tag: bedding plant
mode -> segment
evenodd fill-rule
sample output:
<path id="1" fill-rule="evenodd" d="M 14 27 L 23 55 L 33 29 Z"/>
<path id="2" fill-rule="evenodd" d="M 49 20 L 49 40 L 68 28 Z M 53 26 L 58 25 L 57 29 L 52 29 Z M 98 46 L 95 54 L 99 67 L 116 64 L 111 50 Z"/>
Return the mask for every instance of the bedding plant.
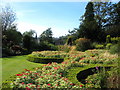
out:
<path id="1" fill-rule="evenodd" d="M 24 72 L 17 74 L 16 73 L 16 78 L 17 77 L 15 81 L 11 83 L 11 88 L 24 88 L 28 89 L 33 88 L 86 88 L 93 87 L 86 84 L 84 84 L 78 81 L 78 83 L 74 83 L 67 78 L 70 78 L 66 76 L 71 73 L 68 73 L 71 68 L 77 68 L 75 67 L 85 68 L 83 67 L 90 65 L 88 66 L 95 64 L 104 65 L 108 65 L 117 64 L 115 63 L 116 61 L 117 55 L 109 57 L 110 58 L 105 57 L 104 54 L 107 51 L 101 50 L 89 50 L 85 52 L 80 52 L 76 51 L 70 52 L 68 53 L 60 51 L 51 51 L 33 52 L 32 55 L 34 55 L 46 57 L 64 57 L 64 61 L 63 62 L 58 64 L 59 63 L 54 62 L 43 65 L 43 67 L 41 68 L 37 68 L 33 71 L 32 71 L 25 69 L 25 72 Z M 91 83 L 90 85 L 92 85 Z M 73 71 L 74 73 L 74 70 Z"/>

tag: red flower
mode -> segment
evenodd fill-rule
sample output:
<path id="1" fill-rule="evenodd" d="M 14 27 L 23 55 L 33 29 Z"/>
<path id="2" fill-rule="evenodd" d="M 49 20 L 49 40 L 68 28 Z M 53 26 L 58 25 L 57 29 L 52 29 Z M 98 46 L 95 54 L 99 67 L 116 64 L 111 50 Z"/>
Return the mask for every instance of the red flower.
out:
<path id="1" fill-rule="evenodd" d="M 59 74 L 62 75 L 62 73 Z"/>
<path id="2" fill-rule="evenodd" d="M 26 87 L 27 90 L 30 90 L 30 88 Z"/>
<path id="3" fill-rule="evenodd" d="M 24 74 L 16 74 L 16 76 L 22 76 Z"/>
<path id="4" fill-rule="evenodd" d="M 59 86 L 57 83 L 56 86 Z"/>
<path id="5" fill-rule="evenodd" d="M 40 78 L 43 78 L 43 76 L 40 76 Z"/>
<path id="6" fill-rule="evenodd" d="M 29 73 L 22 73 L 25 75 L 29 75 Z"/>
<path id="7" fill-rule="evenodd" d="M 33 73 L 37 75 L 39 73 Z"/>
<path id="8" fill-rule="evenodd" d="M 73 83 L 69 84 L 72 85 L 76 85 Z"/>
<path id="9" fill-rule="evenodd" d="M 36 86 L 39 87 L 40 87 L 40 85 Z"/>
<path id="10" fill-rule="evenodd" d="M 22 77 L 25 78 L 27 77 Z"/>
<path id="11" fill-rule="evenodd" d="M 56 67 L 54 67 L 54 69 L 59 69 Z"/>
<path id="12" fill-rule="evenodd" d="M 49 86 L 52 84 L 47 84 Z"/>
<path id="13" fill-rule="evenodd" d="M 80 85 L 80 87 L 83 87 L 83 85 Z"/>
<path id="14" fill-rule="evenodd" d="M 20 83 L 23 84 L 24 84 L 24 82 Z"/>

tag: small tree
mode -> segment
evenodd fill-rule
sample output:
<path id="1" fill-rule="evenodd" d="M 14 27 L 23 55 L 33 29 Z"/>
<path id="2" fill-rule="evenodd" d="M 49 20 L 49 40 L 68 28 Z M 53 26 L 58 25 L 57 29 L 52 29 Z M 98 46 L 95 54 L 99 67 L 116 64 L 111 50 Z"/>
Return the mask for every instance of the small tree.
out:
<path id="1" fill-rule="evenodd" d="M 82 38 L 80 38 L 75 41 L 76 43 L 76 49 L 79 51 L 84 51 L 91 48 L 91 44 L 90 39 Z"/>
<path id="2" fill-rule="evenodd" d="M 0 24 L 2 25 L 0 25 L 3 32 L 5 31 L 12 27 L 13 26 L 16 19 L 16 15 L 14 11 L 13 13 L 13 10 L 9 7 L 11 6 L 6 6 L 6 7 L 1 9 L 3 10 L 0 12 L 0 22 L 1 20 Z M 3 34 L 4 34 L 5 33 L 3 33 Z"/>
<path id="3" fill-rule="evenodd" d="M 43 42 L 53 43 L 52 32 L 51 28 L 49 28 L 43 32 L 40 36 L 40 42 L 42 42 L 45 41 Z"/>
<path id="4" fill-rule="evenodd" d="M 30 51 L 35 50 L 38 48 L 37 36 L 36 32 L 33 30 L 29 30 L 31 31 L 27 31 L 23 33 L 23 47 L 28 49 L 28 51 L 32 50 Z M 36 36 L 34 35 L 36 34 Z"/>
<path id="5" fill-rule="evenodd" d="M 68 38 L 66 44 L 71 46 L 73 41 L 72 38 L 72 36 L 68 36 Z"/>
<path id="6" fill-rule="evenodd" d="M 112 36 L 108 35 L 106 37 L 106 43 L 111 43 L 111 37 Z"/>

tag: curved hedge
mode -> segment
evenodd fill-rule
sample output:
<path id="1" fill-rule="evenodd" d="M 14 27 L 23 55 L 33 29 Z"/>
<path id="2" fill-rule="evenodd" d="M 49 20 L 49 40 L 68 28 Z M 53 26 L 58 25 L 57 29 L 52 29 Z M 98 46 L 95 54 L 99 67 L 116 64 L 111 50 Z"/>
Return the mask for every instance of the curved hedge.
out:
<path id="1" fill-rule="evenodd" d="M 27 60 L 33 62 L 37 63 L 41 63 L 45 64 L 55 62 L 60 63 L 64 61 L 64 59 L 63 58 L 49 57 L 41 57 L 30 55 L 28 55 L 27 58 Z"/>

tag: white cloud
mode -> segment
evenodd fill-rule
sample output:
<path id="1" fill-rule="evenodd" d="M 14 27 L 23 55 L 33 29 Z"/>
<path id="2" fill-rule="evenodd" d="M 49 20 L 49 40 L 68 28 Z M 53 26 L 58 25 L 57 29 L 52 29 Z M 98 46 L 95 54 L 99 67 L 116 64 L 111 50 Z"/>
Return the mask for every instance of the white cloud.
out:
<path id="1" fill-rule="evenodd" d="M 20 31 L 22 33 L 26 32 L 24 31 L 29 31 L 30 29 L 34 30 L 40 35 L 43 31 L 47 29 L 48 27 L 36 25 L 34 24 L 23 22 L 19 22 L 17 26 L 19 32 Z"/>
<path id="2" fill-rule="evenodd" d="M 26 32 L 24 31 L 29 31 L 31 29 L 36 31 L 38 35 L 38 36 L 44 31 L 49 28 L 50 28 L 50 27 L 44 26 L 42 26 L 38 25 L 25 22 L 19 22 L 17 25 L 18 31 L 20 31 L 22 33 Z M 56 37 L 62 36 L 68 33 L 69 32 L 61 28 L 58 28 L 54 26 L 55 27 L 51 27 L 51 29 L 53 33 L 53 36 Z"/>
<path id="3" fill-rule="evenodd" d="M 31 13 L 35 13 L 37 11 L 33 10 L 24 10 L 20 11 L 16 11 L 16 13 L 18 17 L 22 17 L 27 14 Z"/>

